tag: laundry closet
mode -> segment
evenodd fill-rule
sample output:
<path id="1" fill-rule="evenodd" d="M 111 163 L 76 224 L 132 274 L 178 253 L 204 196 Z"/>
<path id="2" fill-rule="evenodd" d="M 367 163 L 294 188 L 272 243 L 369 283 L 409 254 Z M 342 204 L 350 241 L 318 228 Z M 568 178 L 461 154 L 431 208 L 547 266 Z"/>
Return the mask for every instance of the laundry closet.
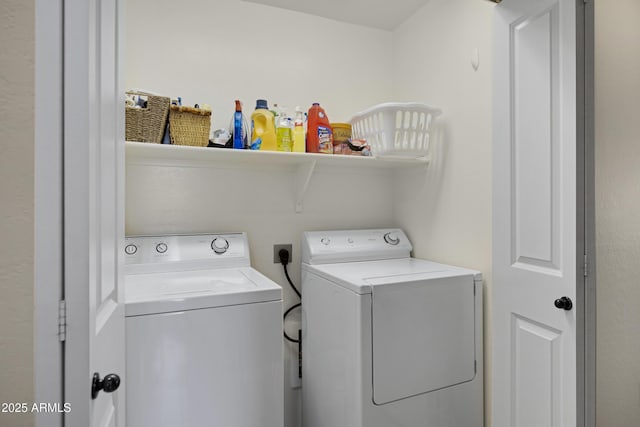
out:
<path id="1" fill-rule="evenodd" d="M 124 82 L 126 89 L 142 89 L 181 99 L 185 105 L 211 104 L 213 129 L 228 127 L 236 98 L 242 100 L 246 112 L 252 111 L 256 99 L 306 109 L 314 102 L 320 102 L 332 122 L 347 122 L 355 113 L 382 102 L 422 102 L 442 110 L 428 161 L 387 162 L 334 158 L 295 160 L 264 157 L 248 162 L 214 150 L 201 157 L 176 148 L 161 154 L 159 148 L 129 144 L 126 149 L 126 235 L 148 235 L 247 232 L 252 266 L 283 287 L 285 309 L 299 301 L 286 282 L 281 265 L 273 261 L 274 244 L 292 244 L 291 278 L 300 285 L 301 240 L 303 231 L 402 227 L 413 244 L 413 256 L 478 270 L 483 273 L 485 294 L 491 289 L 491 101 L 492 58 L 491 45 L 493 3 L 480 0 L 376 2 L 369 7 L 336 1 L 309 3 L 291 1 L 195 0 L 176 1 L 126 0 L 125 5 Z M 285 427 L 299 426 L 301 401 L 297 346 L 286 342 L 284 350 Z M 299 314 L 294 313 L 284 326 L 293 335 L 300 327 Z M 491 339 L 489 318 L 485 318 L 485 353 L 490 347 Z M 490 367 L 485 365 L 486 390 L 490 390 Z M 490 299 L 485 297 L 485 315 L 490 312 Z M 490 396 L 485 394 L 485 408 L 490 406 Z"/>

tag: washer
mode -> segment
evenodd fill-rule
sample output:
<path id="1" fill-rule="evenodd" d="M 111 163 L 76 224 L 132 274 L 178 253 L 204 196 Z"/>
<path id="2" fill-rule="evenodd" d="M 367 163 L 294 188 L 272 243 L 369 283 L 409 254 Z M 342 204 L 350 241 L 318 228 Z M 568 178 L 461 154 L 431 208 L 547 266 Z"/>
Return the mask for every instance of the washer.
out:
<path id="1" fill-rule="evenodd" d="M 482 294 L 482 278 L 479 272 L 409 257 L 413 247 L 401 229 L 304 232 L 302 255 L 303 310 L 302 343 L 302 394 L 304 427 L 477 427 L 483 425 Z"/>
<path id="2" fill-rule="evenodd" d="M 128 237 L 125 244 L 126 338 L 126 425 L 140 427 L 191 427 L 195 426 L 230 427 L 283 427 L 283 413 L 282 289 L 278 285 L 250 267 L 249 247 L 245 233 L 210 235 Z"/>

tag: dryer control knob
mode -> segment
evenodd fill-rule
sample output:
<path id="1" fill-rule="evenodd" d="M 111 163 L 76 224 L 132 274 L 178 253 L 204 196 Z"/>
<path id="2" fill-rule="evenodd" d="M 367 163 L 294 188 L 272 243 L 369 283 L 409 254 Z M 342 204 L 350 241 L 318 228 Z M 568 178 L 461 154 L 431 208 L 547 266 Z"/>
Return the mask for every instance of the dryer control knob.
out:
<path id="1" fill-rule="evenodd" d="M 229 243 L 226 239 L 219 237 L 213 239 L 211 243 L 211 249 L 217 254 L 222 254 L 226 252 L 229 247 Z"/>
<path id="2" fill-rule="evenodd" d="M 162 242 L 156 245 L 156 250 L 159 254 L 163 254 L 167 252 L 168 248 L 167 244 Z"/>
<path id="3" fill-rule="evenodd" d="M 322 238 L 321 238 L 320 242 L 324 245 L 329 245 L 330 243 L 330 239 L 326 237 Z"/>
<path id="4" fill-rule="evenodd" d="M 384 234 L 384 238 L 385 242 L 391 245 L 398 245 L 400 241 L 400 239 L 397 235 L 396 233 L 391 232 Z"/>

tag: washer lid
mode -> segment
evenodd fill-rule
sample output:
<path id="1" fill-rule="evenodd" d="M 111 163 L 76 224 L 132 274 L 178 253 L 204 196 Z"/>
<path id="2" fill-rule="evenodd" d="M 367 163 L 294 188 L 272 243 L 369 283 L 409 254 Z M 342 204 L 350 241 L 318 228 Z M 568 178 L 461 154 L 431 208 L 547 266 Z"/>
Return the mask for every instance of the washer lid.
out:
<path id="1" fill-rule="evenodd" d="M 251 267 L 238 268 L 125 275 L 125 310 L 126 316 L 133 316 L 226 306 L 279 300 L 283 297 L 281 287 Z"/>
<path id="2" fill-rule="evenodd" d="M 477 281 L 482 275 L 476 271 L 414 258 L 397 259 L 314 265 L 302 264 L 303 270 L 312 272 L 339 285 L 359 294 L 371 294 L 373 287 L 397 283 L 413 282 L 440 277 L 467 275 L 472 274 Z"/>

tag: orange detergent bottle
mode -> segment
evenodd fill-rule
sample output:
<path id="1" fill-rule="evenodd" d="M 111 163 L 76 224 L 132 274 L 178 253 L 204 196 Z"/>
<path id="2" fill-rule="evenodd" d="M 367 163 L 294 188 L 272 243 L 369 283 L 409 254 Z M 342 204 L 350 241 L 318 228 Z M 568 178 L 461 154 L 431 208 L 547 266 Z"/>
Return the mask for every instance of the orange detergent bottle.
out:
<path id="1" fill-rule="evenodd" d="M 314 103 L 308 113 L 308 123 L 306 147 L 306 151 L 310 153 L 320 153 L 333 154 L 333 135 L 329 120 L 324 110 L 320 107 L 319 103 Z"/>

